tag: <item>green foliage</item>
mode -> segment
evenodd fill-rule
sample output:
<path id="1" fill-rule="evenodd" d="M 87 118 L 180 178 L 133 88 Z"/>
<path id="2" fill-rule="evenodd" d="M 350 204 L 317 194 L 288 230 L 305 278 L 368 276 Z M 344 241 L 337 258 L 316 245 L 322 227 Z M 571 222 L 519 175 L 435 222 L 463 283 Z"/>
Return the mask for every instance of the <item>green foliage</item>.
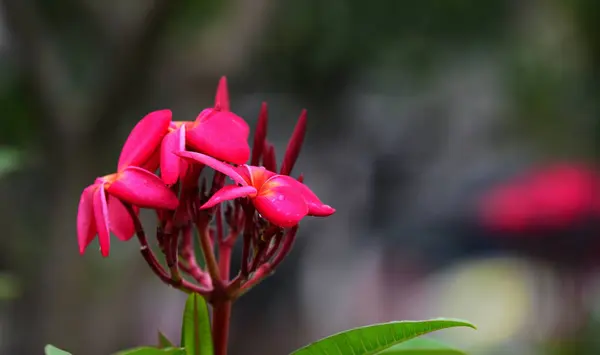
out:
<path id="1" fill-rule="evenodd" d="M 4 175 L 8 174 L 18 169 L 20 165 L 22 159 L 21 154 L 18 150 L 9 148 L 0 148 L 0 178 Z"/>
<path id="2" fill-rule="evenodd" d="M 186 355 L 185 349 L 179 348 L 168 348 L 162 349 L 150 347 L 141 347 L 123 351 L 114 355 Z"/>
<path id="3" fill-rule="evenodd" d="M 188 355 L 213 355 L 213 349 L 212 336 L 210 326 L 210 319 L 207 305 L 203 297 L 197 294 L 193 293 L 187 298 L 182 321 L 181 344 L 186 350 Z"/>
<path id="4" fill-rule="evenodd" d="M 158 347 L 162 349 L 162 348 L 166 348 L 175 347 L 171 341 L 161 332 L 159 330 L 158 335 Z"/>
<path id="5" fill-rule="evenodd" d="M 415 338 L 405 342 L 395 345 L 380 353 L 383 355 L 465 355 L 465 353 L 459 350 L 454 349 L 439 341 L 429 338 Z"/>
<path id="6" fill-rule="evenodd" d="M 333 354 L 373 355 L 380 354 L 385 350 L 395 345 L 434 331 L 455 327 L 468 327 L 476 329 L 474 325 L 466 321 L 454 319 L 440 319 L 442 318 L 424 321 L 405 321 L 384 323 L 361 327 L 342 332 L 325 338 L 313 343 L 294 352 L 292 355 Z M 415 352 L 410 352 L 407 354 L 422 354 Z"/>
<path id="7" fill-rule="evenodd" d="M 17 298 L 21 293 L 21 289 L 19 281 L 14 275 L 5 273 L 0 273 L 0 301 L 7 300 L 11 300 Z M 0 150 L 0 178 L 2 175 L 2 155 Z"/>
<path id="8" fill-rule="evenodd" d="M 72 355 L 72 354 L 68 352 L 55 347 L 56 346 L 50 345 L 46 345 L 44 351 L 45 351 L 45 355 Z"/>

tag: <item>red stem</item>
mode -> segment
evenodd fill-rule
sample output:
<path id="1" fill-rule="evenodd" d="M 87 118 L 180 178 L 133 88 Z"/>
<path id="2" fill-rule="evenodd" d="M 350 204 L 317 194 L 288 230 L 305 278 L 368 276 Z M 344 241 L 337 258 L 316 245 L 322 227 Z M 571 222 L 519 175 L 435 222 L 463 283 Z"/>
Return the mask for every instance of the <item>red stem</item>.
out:
<path id="1" fill-rule="evenodd" d="M 243 247 L 242 251 L 241 274 L 244 277 L 248 276 L 249 270 L 249 257 L 251 244 L 255 226 L 253 217 L 255 211 L 254 206 L 249 203 L 244 207 L 245 219 L 245 224 L 243 236 Z"/>
<path id="2" fill-rule="evenodd" d="M 214 355 L 227 355 L 228 340 L 232 303 L 230 300 L 224 300 L 213 305 L 213 331 Z"/>
<path id="3" fill-rule="evenodd" d="M 168 254 L 166 255 L 167 261 L 167 265 L 170 271 L 171 277 L 175 282 L 179 282 L 181 279 L 179 268 L 178 257 L 178 246 L 179 236 L 180 230 L 176 228 L 173 232 L 169 234 L 170 239 L 169 241 Z"/>
<path id="4" fill-rule="evenodd" d="M 192 233 L 191 225 L 185 225 L 182 230 L 182 238 L 180 246 L 180 259 L 178 262 L 179 268 L 192 277 L 200 284 L 209 288 L 212 287 L 212 282 L 208 274 L 201 269 L 197 262 L 193 248 Z"/>
<path id="5" fill-rule="evenodd" d="M 229 282 L 231 261 L 232 247 L 226 243 L 221 243 L 219 247 L 219 268 L 220 274 L 222 278 L 225 282 Z"/>
<path id="6" fill-rule="evenodd" d="M 246 282 L 238 289 L 234 291 L 231 297 L 235 300 L 266 278 L 285 258 L 291 250 L 299 227 L 297 226 L 291 228 L 286 234 L 283 240 L 282 244 L 272 262 L 266 262 L 256 269 L 251 279 Z"/>
<path id="7" fill-rule="evenodd" d="M 208 225 L 207 214 L 201 213 L 196 221 L 196 225 L 198 232 L 200 241 L 201 249 L 203 253 L 207 269 L 212 280 L 214 287 L 221 287 L 223 282 L 220 274 L 214 251 L 213 245 L 210 239 L 210 233 Z"/>
<path id="8" fill-rule="evenodd" d="M 195 292 L 208 298 L 209 294 L 211 290 L 191 283 L 183 279 L 177 280 L 173 280 L 167 273 L 162 265 L 158 261 L 155 255 L 148 244 L 146 236 L 140 221 L 138 217 L 130 204 L 125 204 L 126 207 L 133 221 L 135 228 L 137 237 L 141 246 L 140 247 L 140 252 L 152 270 L 162 281 L 171 286 L 187 293 Z"/>
<path id="9" fill-rule="evenodd" d="M 230 275 L 231 253 L 232 247 L 228 241 L 230 238 L 224 239 L 223 222 L 221 207 L 220 205 L 215 208 L 216 218 L 216 240 L 218 244 L 218 251 L 219 255 L 218 260 L 218 266 L 221 277 L 223 281 L 227 284 L 229 281 Z"/>

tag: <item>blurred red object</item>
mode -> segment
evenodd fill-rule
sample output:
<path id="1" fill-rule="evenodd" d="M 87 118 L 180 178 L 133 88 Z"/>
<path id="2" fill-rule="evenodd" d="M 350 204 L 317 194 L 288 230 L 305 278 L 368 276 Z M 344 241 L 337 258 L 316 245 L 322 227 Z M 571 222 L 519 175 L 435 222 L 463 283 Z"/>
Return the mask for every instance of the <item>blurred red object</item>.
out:
<path id="1" fill-rule="evenodd" d="M 568 229 L 580 222 L 592 219 L 600 220 L 600 173 L 590 166 L 576 163 L 558 163 L 548 166 L 535 168 L 516 178 L 492 189 L 482 197 L 479 207 L 480 216 L 484 227 L 498 231 L 535 236 L 541 234 L 533 232 Z"/>

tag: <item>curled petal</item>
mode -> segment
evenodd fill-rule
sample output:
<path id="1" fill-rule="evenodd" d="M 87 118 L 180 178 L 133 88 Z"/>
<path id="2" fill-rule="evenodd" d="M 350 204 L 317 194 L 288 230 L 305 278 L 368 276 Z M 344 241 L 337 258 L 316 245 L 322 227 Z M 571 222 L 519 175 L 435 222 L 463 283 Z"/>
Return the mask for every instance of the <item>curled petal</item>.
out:
<path id="1" fill-rule="evenodd" d="M 95 184 L 89 186 L 82 191 L 78 208 L 77 221 L 77 234 L 80 254 L 83 254 L 86 248 L 93 239 L 97 233 L 94 214 L 94 206 L 93 202 L 95 190 L 99 188 L 99 185 Z"/>
<path id="2" fill-rule="evenodd" d="M 296 188 L 279 179 L 280 176 L 275 176 L 266 182 L 259 191 L 258 195 L 253 201 L 258 212 L 265 218 L 275 225 L 285 228 L 295 226 L 308 212 L 308 207 L 303 197 Z"/>
<path id="3" fill-rule="evenodd" d="M 247 141 L 249 133 L 249 128 L 246 122 L 240 117 L 230 112 L 224 112 L 214 111 L 210 114 L 201 117 L 195 122 L 195 126 L 187 132 L 186 138 L 187 144 L 196 150 L 209 155 L 218 159 L 237 164 L 244 164 L 248 159 L 250 155 L 250 148 Z"/>
<path id="4" fill-rule="evenodd" d="M 140 120 L 132 130 L 123 146 L 118 164 L 118 171 L 122 171 L 128 166 L 140 166 L 148 162 L 160 144 L 163 138 L 166 134 L 172 118 L 172 114 L 170 110 L 158 110 L 150 113 Z"/>
<path id="5" fill-rule="evenodd" d="M 107 257 L 109 255 L 110 247 L 109 218 L 106 196 L 104 188 L 100 187 L 95 190 L 93 196 L 93 202 L 94 214 L 99 241 L 100 246 L 100 250 L 103 257 Z"/>
<path id="6" fill-rule="evenodd" d="M 230 111 L 230 104 L 228 88 L 227 84 L 227 80 L 225 76 L 220 78 L 217 89 L 214 106 L 214 110 L 225 111 Z"/>
<path id="7" fill-rule="evenodd" d="M 285 175 L 278 175 L 277 177 L 279 181 L 287 184 L 295 189 L 302 195 L 306 202 L 309 208 L 308 215 L 313 216 L 324 217 L 329 216 L 335 213 L 335 209 L 330 206 L 323 203 L 309 187 L 295 179 L 289 176 Z"/>
<path id="8" fill-rule="evenodd" d="M 180 164 L 181 160 L 175 153 L 185 147 L 185 126 L 183 124 L 178 130 L 168 133 L 164 138 L 161 145 L 160 166 L 160 175 L 166 185 L 171 185 L 176 183 L 182 168 Z"/>
<path id="9" fill-rule="evenodd" d="M 117 177 L 112 183 L 108 184 L 107 191 L 125 202 L 144 208 L 166 209 L 173 210 L 178 206 L 178 200 L 176 195 L 166 186 L 162 180 L 155 175 L 143 169 L 136 167 L 128 167 L 123 172 L 119 173 Z"/>
<path id="10" fill-rule="evenodd" d="M 110 230 L 114 233 L 116 237 L 123 241 L 126 241 L 132 238 L 135 233 L 135 227 L 131 216 L 123 203 L 117 198 L 109 194 L 108 199 L 108 206 L 109 224 Z M 139 212 L 139 208 L 133 206 L 136 214 Z"/>
<path id="11" fill-rule="evenodd" d="M 175 153 L 180 156 L 180 157 L 189 161 L 199 163 L 207 166 L 226 175 L 231 178 L 235 182 L 244 186 L 249 185 L 242 175 L 233 167 L 216 159 L 205 154 L 193 152 L 185 151 Z"/>
<path id="12" fill-rule="evenodd" d="M 210 208 L 222 202 L 232 200 L 243 197 L 252 197 L 256 195 L 257 191 L 254 187 L 250 186 L 243 186 L 229 185 L 222 188 L 215 193 L 200 209 L 205 209 Z"/>

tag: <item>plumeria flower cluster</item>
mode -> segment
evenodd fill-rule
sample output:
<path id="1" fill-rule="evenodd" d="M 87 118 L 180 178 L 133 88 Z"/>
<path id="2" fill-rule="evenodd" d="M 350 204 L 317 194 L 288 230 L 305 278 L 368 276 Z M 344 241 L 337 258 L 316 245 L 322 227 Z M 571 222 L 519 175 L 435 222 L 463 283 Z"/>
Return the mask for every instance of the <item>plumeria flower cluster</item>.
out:
<path id="1" fill-rule="evenodd" d="M 301 112 L 278 172 L 274 147 L 267 139 L 268 110 L 264 102 L 261 107 L 251 150 L 249 145 L 250 129 L 245 120 L 231 111 L 226 78 L 219 80 L 214 107 L 202 110 L 194 121 L 174 121 L 170 110 L 154 111 L 142 118 L 132 130 L 123 146 L 115 172 L 96 179 L 94 183 L 83 190 L 78 208 L 77 231 L 80 254 L 84 253 L 89 244 L 98 236 L 101 255 L 109 257 L 111 234 L 125 242 L 136 236 L 141 246 L 141 253 L 151 268 L 162 281 L 183 291 L 201 293 L 210 302 L 236 299 L 271 273 L 290 251 L 298 230 L 298 223 L 306 216 L 326 217 L 336 211 L 321 201 L 303 182 L 303 177 L 292 178 L 291 173 L 300 152 L 306 129 L 306 111 Z M 157 221 L 156 242 L 162 258 L 151 248 L 138 214 L 144 208 L 156 210 Z M 241 267 L 236 277 L 230 279 L 231 251 L 239 235 L 243 240 Z M 195 242 L 201 247 L 203 263 L 197 259 Z"/>

